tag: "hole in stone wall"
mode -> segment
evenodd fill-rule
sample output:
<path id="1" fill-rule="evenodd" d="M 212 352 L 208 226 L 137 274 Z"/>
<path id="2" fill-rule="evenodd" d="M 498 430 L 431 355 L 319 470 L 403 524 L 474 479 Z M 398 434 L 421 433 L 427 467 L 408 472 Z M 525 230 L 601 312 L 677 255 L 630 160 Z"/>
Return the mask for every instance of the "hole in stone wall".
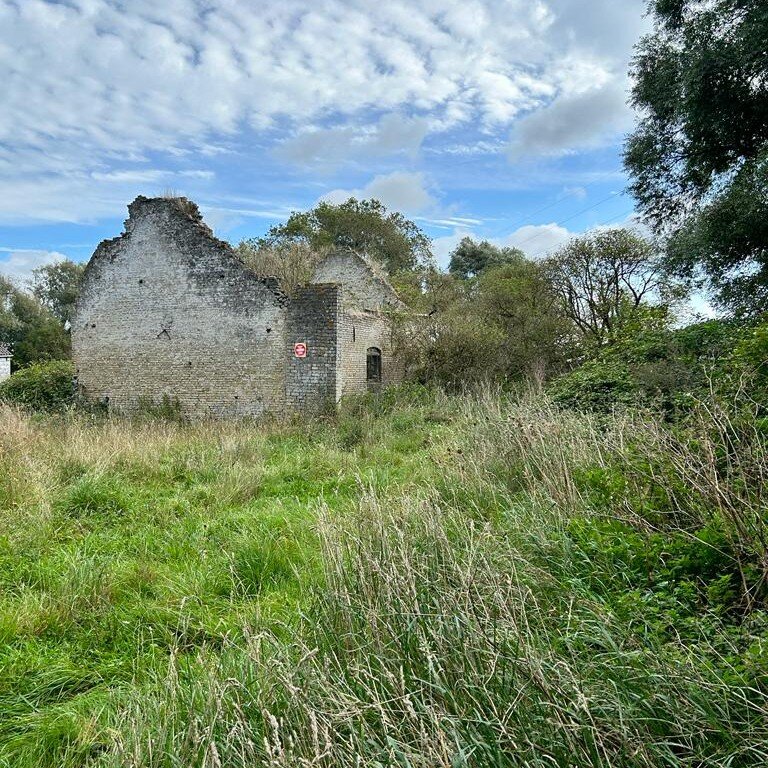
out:
<path id="1" fill-rule="evenodd" d="M 139 279 L 138 282 L 139 284 L 143 284 L 144 282 L 144 280 L 143 279 Z"/>
<path id="2" fill-rule="evenodd" d="M 91 328 L 96 328 L 96 324 L 94 323 L 92 323 L 91 326 Z"/>
<path id="3" fill-rule="evenodd" d="M 266 332 L 267 334 L 271 333 L 272 329 L 273 328 L 268 327 L 266 328 Z"/>
<path id="4" fill-rule="evenodd" d="M 353 325 L 352 332 L 352 341 L 355 342 L 356 340 L 356 329 Z"/>

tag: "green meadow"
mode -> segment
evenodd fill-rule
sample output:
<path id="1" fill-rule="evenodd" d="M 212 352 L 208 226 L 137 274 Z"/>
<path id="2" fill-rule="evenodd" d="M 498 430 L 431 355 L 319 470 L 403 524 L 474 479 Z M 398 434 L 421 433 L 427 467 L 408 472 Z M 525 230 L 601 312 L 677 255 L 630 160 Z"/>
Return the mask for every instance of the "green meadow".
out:
<path id="1" fill-rule="evenodd" d="M 765 611 L 766 531 L 762 482 L 768 466 L 764 434 L 742 434 L 736 417 L 724 407 L 702 403 L 702 420 L 674 429 L 650 411 L 594 416 L 557 411 L 543 396 L 506 397 L 493 392 L 451 397 L 415 387 L 345 404 L 339 414 L 312 421 L 189 425 L 153 418 L 127 420 L 76 414 L 42 416 L 0 408 L 0 765 L 12 768 L 250 766 L 759 766 L 768 762 L 768 615 Z"/>

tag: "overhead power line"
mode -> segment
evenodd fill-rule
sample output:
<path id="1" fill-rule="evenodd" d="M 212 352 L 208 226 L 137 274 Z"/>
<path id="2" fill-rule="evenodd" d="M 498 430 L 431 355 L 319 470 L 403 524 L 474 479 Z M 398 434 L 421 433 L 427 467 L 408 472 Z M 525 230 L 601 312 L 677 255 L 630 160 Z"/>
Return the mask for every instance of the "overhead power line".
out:
<path id="1" fill-rule="evenodd" d="M 582 209 L 568 217 L 559 221 L 555 222 L 555 226 L 560 226 L 576 218 L 581 215 L 594 209 L 616 197 L 620 193 L 611 193 L 610 195 L 587 207 Z M 532 241 L 540 237 L 545 233 L 542 232 L 538 232 L 515 246 L 520 248 L 527 243 Z"/>
<path id="2" fill-rule="evenodd" d="M 628 217 L 634 211 L 634 207 L 599 223 L 595 225 L 595 228 L 606 226 L 618 220 Z M 546 248 L 531 254 L 530 258 L 536 258 L 546 253 L 549 249 Z M 541 235 L 545 234 L 543 231 Z"/>

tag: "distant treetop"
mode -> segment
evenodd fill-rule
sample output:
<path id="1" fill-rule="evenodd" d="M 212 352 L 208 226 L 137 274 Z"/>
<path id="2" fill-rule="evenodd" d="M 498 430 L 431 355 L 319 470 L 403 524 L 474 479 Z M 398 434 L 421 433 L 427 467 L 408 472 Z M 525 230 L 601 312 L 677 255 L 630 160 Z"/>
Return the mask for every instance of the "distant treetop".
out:
<path id="1" fill-rule="evenodd" d="M 456 277 L 467 279 L 478 276 L 485 270 L 507 264 L 521 262 L 525 257 L 522 251 L 516 248 L 506 247 L 498 247 L 485 240 L 478 242 L 469 237 L 464 237 L 450 254 L 449 272 Z"/>
<path id="2" fill-rule="evenodd" d="M 307 212 L 293 212 L 285 223 L 273 226 L 264 237 L 249 241 L 252 247 L 258 249 L 280 249 L 292 244 L 306 244 L 313 249 L 326 251 L 330 248 L 346 248 L 363 253 L 379 262 L 390 274 L 402 271 L 410 271 L 432 265 L 434 260 L 431 248 L 431 240 L 417 225 L 398 212 L 390 212 L 378 199 L 360 200 L 352 198 L 338 205 L 322 201 Z"/>

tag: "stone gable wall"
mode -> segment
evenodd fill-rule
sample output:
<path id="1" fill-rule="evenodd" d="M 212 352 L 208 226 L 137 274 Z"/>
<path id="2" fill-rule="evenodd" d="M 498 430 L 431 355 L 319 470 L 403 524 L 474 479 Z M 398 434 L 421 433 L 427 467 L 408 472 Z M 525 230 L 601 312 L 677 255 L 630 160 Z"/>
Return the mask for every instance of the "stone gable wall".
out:
<path id="1" fill-rule="evenodd" d="M 336 283 L 342 285 L 345 304 L 368 311 L 379 311 L 385 308 L 402 306 L 392 287 L 383 275 L 368 260 L 353 252 L 347 251 L 338 251 L 329 255 L 317 266 L 312 279 L 312 283 Z"/>
<path id="2" fill-rule="evenodd" d="M 130 208 L 131 215 L 124 236 L 101 243 L 88 267 L 72 330 L 73 351 L 80 389 L 88 400 L 107 401 L 112 409 L 131 411 L 148 402 L 161 402 L 164 396 L 178 401 L 184 415 L 192 417 L 254 416 L 283 407 L 284 375 L 283 353 L 287 299 L 274 283 L 249 273 L 228 245 L 212 237 L 209 230 L 170 201 L 138 199 Z"/>
<path id="3" fill-rule="evenodd" d="M 0 382 L 10 377 L 11 373 L 11 357 L 0 357 Z"/>

